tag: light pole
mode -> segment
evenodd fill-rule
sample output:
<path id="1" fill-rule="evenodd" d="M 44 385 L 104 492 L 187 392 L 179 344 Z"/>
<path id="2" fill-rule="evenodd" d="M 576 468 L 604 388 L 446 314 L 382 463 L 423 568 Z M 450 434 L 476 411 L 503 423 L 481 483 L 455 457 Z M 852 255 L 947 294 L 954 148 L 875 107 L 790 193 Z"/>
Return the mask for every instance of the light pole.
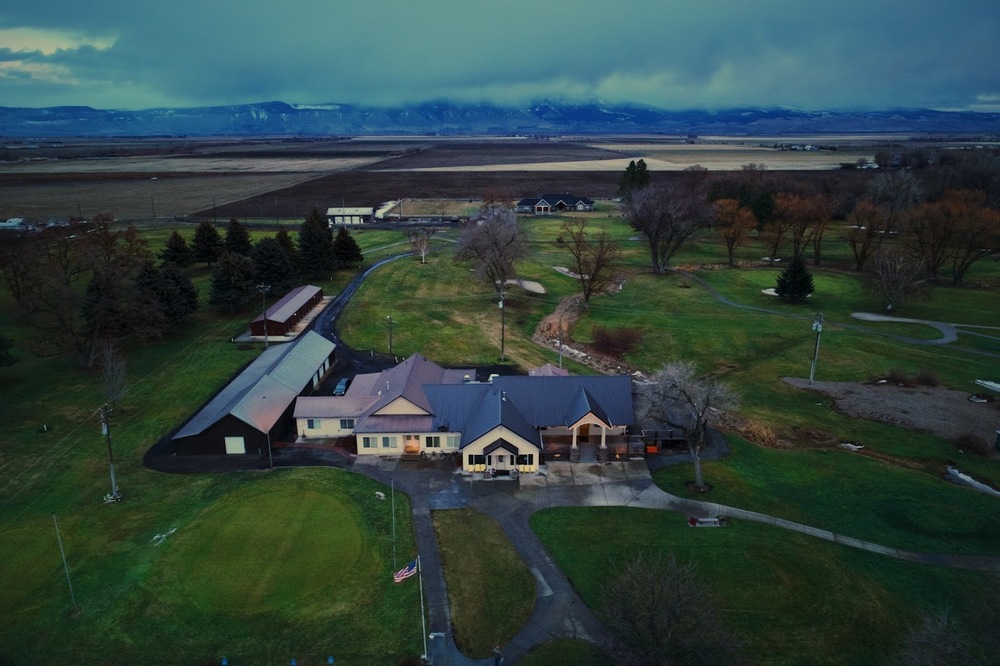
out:
<path id="1" fill-rule="evenodd" d="M 268 347 L 267 321 L 266 312 L 266 295 L 271 289 L 270 285 L 261 283 L 257 285 L 257 289 L 262 295 L 262 315 L 265 346 L 266 350 Z"/>
<path id="2" fill-rule="evenodd" d="M 112 492 L 110 497 L 115 501 L 121 501 L 121 496 L 117 485 L 114 465 L 112 443 L 110 432 L 109 417 L 111 411 L 106 404 L 101 407 L 101 429 L 107 443 L 109 459 L 109 466 Z"/>
<path id="3" fill-rule="evenodd" d="M 392 341 L 393 320 L 390 314 L 386 318 L 388 330 L 388 351 L 389 355 L 392 355 Z"/>
<path id="4" fill-rule="evenodd" d="M 813 383 L 814 374 L 817 361 L 824 316 L 822 313 L 817 313 L 812 325 L 812 330 L 816 332 L 815 347 L 810 369 L 809 380 L 809 384 Z"/>

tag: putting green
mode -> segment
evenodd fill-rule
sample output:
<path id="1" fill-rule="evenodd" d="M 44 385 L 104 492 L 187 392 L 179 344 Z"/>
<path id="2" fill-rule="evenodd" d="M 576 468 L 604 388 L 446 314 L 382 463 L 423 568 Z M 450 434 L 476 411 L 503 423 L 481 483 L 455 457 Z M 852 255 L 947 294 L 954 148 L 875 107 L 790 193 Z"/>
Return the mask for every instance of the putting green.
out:
<path id="1" fill-rule="evenodd" d="M 291 489 L 268 492 L 240 492 L 226 502 L 206 509 L 191 525 L 179 529 L 173 544 L 165 543 L 171 552 L 159 564 L 165 584 L 178 587 L 194 605 L 204 610 L 254 613 L 277 610 L 284 607 L 310 605 L 310 598 L 322 599 L 322 608 L 329 609 L 347 603 L 358 586 L 352 581 L 368 576 L 371 564 L 379 565 L 378 558 L 362 558 L 363 546 L 362 530 L 355 518 L 357 509 L 339 497 L 311 490 Z"/>

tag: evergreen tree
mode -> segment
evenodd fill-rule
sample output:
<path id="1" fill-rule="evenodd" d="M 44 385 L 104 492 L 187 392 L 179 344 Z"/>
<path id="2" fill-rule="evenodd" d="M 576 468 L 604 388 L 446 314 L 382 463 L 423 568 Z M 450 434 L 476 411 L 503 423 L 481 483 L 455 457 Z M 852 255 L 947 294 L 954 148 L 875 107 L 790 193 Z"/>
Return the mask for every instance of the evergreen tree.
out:
<path id="1" fill-rule="evenodd" d="M 801 254 L 797 254 L 777 278 L 776 293 L 781 298 L 794 302 L 804 301 L 814 290 L 813 277 L 806 267 Z"/>
<path id="2" fill-rule="evenodd" d="M 256 273 L 252 260 L 248 257 L 242 255 L 225 252 L 213 272 L 211 291 L 209 302 L 213 305 L 220 307 L 231 313 L 240 312 L 256 301 L 258 293 Z"/>
<path id="3" fill-rule="evenodd" d="M 203 220 L 199 224 L 195 232 L 192 248 L 194 261 L 206 263 L 209 267 L 220 258 L 223 251 L 223 241 L 214 225 L 207 220 Z"/>
<path id="4" fill-rule="evenodd" d="M 333 242 L 333 249 L 336 260 L 337 268 L 341 267 L 360 264 L 363 260 L 363 255 L 360 248 L 352 235 L 345 228 L 341 226 L 336 237 Z"/>
<path id="5" fill-rule="evenodd" d="M 627 200 L 631 198 L 632 194 L 644 188 L 650 184 L 650 175 L 645 160 L 641 159 L 637 162 L 633 159 L 626 168 L 624 173 L 621 178 L 619 188 L 619 194 L 623 199 Z"/>
<path id="6" fill-rule="evenodd" d="M 184 322 L 198 307 L 198 290 L 184 274 L 172 264 L 157 268 L 148 262 L 136 278 L 136 287 L 145 300 L 155 302 L 162 316 L 163 326 L 167 328 L 176 326 Z"/>
<path id="7" fill-rule="evenodd" d="M 257 273 L 257 277 L 260 282 L 271 285 L 272 289 L 277 292 L 285 291 L 292 286 L 296 280 L 294 266 L 276 238 L 265 238 L 255 243 L 251 256 Z"/>
<path id="8" fill-rule="evenodd" d="M 278 243 L 289 259 L 297 276 L 299 269 L 299 260 L 298 251 L 294 242 L 290 235 L 283 226 L 278 231 L 274 238 Z"/>
<path id="9" fill-rule="evenodd" d="M 300 266 L 301 272 L 305 275 L 329 276 L 336 268 L 336 258 L 334 254 L 332 234 L 327 223 L 314 208 L 301 227 L 298 240 Z"/>
<path id="10" fill-rule="evenodd" d="M 245 256 L 249 256 L 252 249 L 251 237 L 246 227 L 236 218 L 232 217 L 229 222 L 224 242 L 224 249 L 231 254 L 237 254 Z"/>
<path id="11" fill-rule="evenodd" d="M 163 265 L 170 264 L 180 267 L 185 267 L 190 266 L 193 262 L 193 254 L 184 238 L 178 231 L 174 230 L 167 242 L 164 248 L 159 255 Z"/>

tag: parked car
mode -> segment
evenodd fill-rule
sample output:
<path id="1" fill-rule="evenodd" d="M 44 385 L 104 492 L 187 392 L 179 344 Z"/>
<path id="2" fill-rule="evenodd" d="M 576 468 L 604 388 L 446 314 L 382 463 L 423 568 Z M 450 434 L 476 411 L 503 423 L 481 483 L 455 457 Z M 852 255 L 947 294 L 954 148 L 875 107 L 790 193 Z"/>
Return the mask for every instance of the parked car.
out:
<path id="1" fill-rule="evenodd" d="M 347 389 L 350 383 L 349 377 L 340 379 L 335 388 L 333 394 L 335 396 L 341 396 L 345 395 Z"/>

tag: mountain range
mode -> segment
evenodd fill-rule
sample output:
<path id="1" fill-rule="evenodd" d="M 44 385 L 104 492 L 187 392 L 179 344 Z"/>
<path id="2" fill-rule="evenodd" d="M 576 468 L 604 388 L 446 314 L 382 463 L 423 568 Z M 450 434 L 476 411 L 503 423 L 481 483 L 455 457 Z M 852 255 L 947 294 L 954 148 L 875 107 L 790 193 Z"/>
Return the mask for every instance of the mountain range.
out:
<path id="1" fill-rule="evenodd" d="M 813 111 L 748 108 L 713 111 L 695 110 L 671 111 L 635 105 L 576 104 L 548 101 L 517 107 L 439 102 L 389 108 L 344 104 L 301 105 L 274 101 L 254 104 L 189 108 L 163 108 L 139 110 L 104 110 L 81 106 L 38 108 L 0 107 L 0 136 L 20 139 L 54 137 L 268 136 L 427 135 L 563 135 L 572 134 L 767 135 L 869 133 L 1000 135 L 1000 113 L 903 109 L 880 111 Z"/>

